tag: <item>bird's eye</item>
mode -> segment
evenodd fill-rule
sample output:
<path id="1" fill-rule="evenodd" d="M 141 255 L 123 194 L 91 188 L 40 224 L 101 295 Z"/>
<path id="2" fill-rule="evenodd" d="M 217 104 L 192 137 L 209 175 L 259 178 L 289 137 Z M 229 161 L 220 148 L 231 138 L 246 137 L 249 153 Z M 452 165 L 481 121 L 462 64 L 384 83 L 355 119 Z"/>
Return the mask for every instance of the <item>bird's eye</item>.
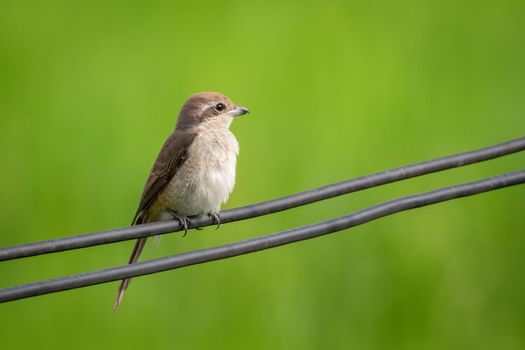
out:
<path id="1" fill-rule="evenodd" d="M 215 109 L 220 112 L 224 110 L 226 108 L 224 104 L 222 103 L 218 103 L 217 105 L 216 103 Z"/>

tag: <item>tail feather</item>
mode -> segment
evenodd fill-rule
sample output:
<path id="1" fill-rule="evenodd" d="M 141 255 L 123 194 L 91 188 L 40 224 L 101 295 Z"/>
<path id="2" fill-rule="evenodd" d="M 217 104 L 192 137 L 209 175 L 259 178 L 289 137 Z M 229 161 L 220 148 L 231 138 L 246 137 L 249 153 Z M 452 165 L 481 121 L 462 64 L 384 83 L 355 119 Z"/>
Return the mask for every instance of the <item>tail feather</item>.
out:
<path id="1" fill-rule="evenodd" d="M 137 262 L 144 247 L 147 240 L 147 238 L 141 238 L 137 240 L 132 252 L 128 264 L 132 264 Z M 119 307 L 124 296 L 126 290 L 128 286 L 131 281 L 131 278 L 127 278 L 122 280 L 119 286 L 117 295 L 114 306 L 114 311 L 117 311 Z"/>

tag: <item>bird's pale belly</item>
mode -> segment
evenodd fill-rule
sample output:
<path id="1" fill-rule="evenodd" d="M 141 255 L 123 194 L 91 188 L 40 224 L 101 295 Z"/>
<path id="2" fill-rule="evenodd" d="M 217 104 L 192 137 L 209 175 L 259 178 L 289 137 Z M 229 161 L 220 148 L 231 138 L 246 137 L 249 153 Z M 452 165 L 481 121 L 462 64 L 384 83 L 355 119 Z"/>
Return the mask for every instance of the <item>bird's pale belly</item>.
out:
<path id="1" fill-rule="evenodd" d="M 173 219 L 167 211 L 169 209 L 185 216 L 195 215 L 219 211 L 222 203 L 226 201 L 233 189 L 235 181 L 236 158 L 238 151 L 238 145 L 232 133 L 223 134 L 201 135 L 194 142 L 191 148 L 187 159 L 170 182 L 151 207 L 149 215 L 151 221 Z"/>

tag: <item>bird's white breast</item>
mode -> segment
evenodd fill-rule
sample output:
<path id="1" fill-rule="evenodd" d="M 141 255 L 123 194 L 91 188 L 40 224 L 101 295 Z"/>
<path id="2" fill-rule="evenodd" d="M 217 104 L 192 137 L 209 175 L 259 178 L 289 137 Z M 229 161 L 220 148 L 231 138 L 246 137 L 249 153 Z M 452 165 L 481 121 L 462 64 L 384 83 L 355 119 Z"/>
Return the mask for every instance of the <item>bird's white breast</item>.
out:
<path id="1" fill-rule="evenodd" d="M 228 128 L 205 128 L 198 133 L 188 150 L 188 155 L 186 160 L 170 182 L 163 194 L 161 201 L 166 203 L 166 207 L 186 216 L 219 211 L 221 204 L 226 201 L 233 189 L 235 183 L 236 165 L 236 159 L 239 152 L 238 142 Z M 163 217 L 169 218 L 163 213 Z"/>

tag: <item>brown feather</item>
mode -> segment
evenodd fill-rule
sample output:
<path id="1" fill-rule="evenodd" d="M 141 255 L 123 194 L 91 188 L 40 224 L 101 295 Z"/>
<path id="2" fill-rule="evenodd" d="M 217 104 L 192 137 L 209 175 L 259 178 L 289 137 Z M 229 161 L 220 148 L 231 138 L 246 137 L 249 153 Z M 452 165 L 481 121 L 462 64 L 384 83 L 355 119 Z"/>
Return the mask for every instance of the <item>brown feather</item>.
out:
<path id="1" fill-rule="evenodd" d="M 188 150 L 196 135 L 194 132 L 180 131 L 175 130 L 168 138 L 164 144 L 151 170 L 143 191 L 137 211 L 133 219 L 132 225 L 136 224 L 138 217 L 146 211 L 182 165 L 186 159 Z"/>
<path id="2" fill-rule="evenodd" d="M 138 208 L 130 225 L 136 225 L 148 222 L 148 210 L 159 194 L 166 186 L 184 163 L 187 157 L 188 149 L 192 143 L 196 135 L 193 131 L 187 130 L 175 130 L 168 138 L 164 144 L 151 170 L 143 191 Z M 136 263 L 145 245 L 147 238 L 142 238 L 137 240 L 129 260 L 129 264 Z M 114 308 L 115 312 L 119 307 L 125 292 L 132 278 L 122 279 L 119 288 Z"/>

